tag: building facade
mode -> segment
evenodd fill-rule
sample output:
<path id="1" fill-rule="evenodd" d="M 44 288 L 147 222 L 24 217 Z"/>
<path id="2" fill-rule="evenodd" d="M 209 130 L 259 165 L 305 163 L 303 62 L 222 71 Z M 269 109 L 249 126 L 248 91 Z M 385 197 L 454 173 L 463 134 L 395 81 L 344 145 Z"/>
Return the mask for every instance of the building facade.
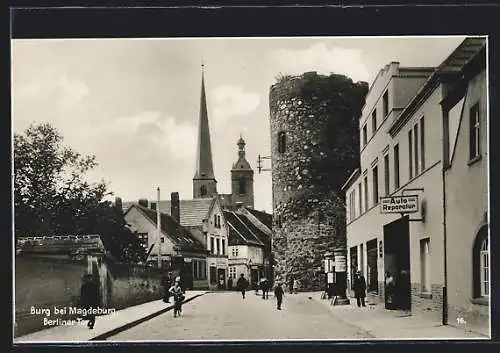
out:
<path id="1" fill-rule="evenodd" d="M 380 72 L 370 90 L 360 123 L 361 149 L 360 167 L 343 186 L 346 193 L 348 260 L 349 277 L 351 284 L 356 270 L 360 270 L 366 277 L 368 290 L 381 302 L 389 306 L 384 284 L 387 273 L 392 275 L 396 282 L 395 296 L 390 308 L 406 310 L 431 317 L 437 322 L 445 321 L 447 303 L 451 300 L 449 279 L 453 277 L 450 272 L 451 260 L 468 263 L 467 257 L 462 249 L 469 241 L 461 240 L 451 241 L 446 239 L 448 225 L 458 223 L 450 218 L 450 211 L 459 219 L 463 208 L 457 204 L 449 207 L 443 206 L 449 203 L 444 171 L 446 167 L 443 141 L 446 136 L 442 104 L 451 93 L 449 80 L 456 75 L 460 75 L 479 52 L 481 45 L 476 39 L 467 39 L 435 70 L 402 68 L 396 63 L 391 63 Z M 395 202 L 403 195 L 417 197 L 417 209 L 413 213 L 391 214 L 381 205 L 381 200 Z M 468 222 L 481 210 L 486 210 L 485 184 L 481 187 L 471 186 L 471 193 L 477 193 L 476 202 Z M 464 174 L 457 171 L 453 178 L 455 185 L 463 185 L 465 180 L 458 181 Z M 484 218 L 484 211 L 475 222 L 477 227 Z M 475 97 L 486 90 L 476 89 Z M 454 291 L 462 293 L 463 288 L 455 287 Z M 405 92 L 405 96 L 398 96 L 398 92 Z M 447 253 L 455 256 L 446 258 Z"/>
<path id="2" fill-rule="evenodd" d="M 172 269 L 177 268 L 181 270 L 184 283 L 187 289 L 201 289 L 208 288 L 207 271 L 207 251 L 204 245 L 189 232 L 190 231 L 181 225 L 169 215 L 165 213 L 160 213 L 160 235 L 157 226 L 157 211 L 137 204 L 132 204 L 124 215 L 126 221 L 130 229 L 140 234 L 147 234 L 148 238 L 148 255 L 147 262 L 155 266 L 159 263 L 162 268 Z M 181 264 L 176 262 L 181 260 Z"/>
<path id="3" fill-rule="evenodd" d="M 207 264 L 209 287 L 211 289 L 227 289 L 228 269 L 228 245 L 228 231 L 224 216 L 223 211 L 218 198 L 214 198 L 206 219 L 204 222 L 205 225 L 203 231 L 206 240 L 205 243 L 209 254 L 207 258 Z"/>
<path id="4" fill-rule="evenodd" d="M 489 148 L 488 143 L 488 100 L 485 39 L 475 39 L 470 41 L 469 46 L 476 49 L 477 53 L 460 72 L 447 79 L 445 86 L 445 96 L 442 103 L 444 123 L 444 179 L 447 251 L 448 324 L 473 330 L 488 335 L 490 318 L 490 262 L 488 196 L 489 192 L 488 173 Z"/>

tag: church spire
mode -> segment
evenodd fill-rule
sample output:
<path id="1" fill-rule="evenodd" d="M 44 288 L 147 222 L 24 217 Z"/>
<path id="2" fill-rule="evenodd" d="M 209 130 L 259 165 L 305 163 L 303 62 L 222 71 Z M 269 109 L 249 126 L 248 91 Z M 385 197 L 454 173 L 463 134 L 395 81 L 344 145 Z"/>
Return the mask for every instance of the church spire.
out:
<path id="1" fill-rule="evenodd" d="M 198 132 L 197 150 L 196 165 L 195 178 L 202 179 L 214 179 L 213 164 L 212 159 L 210 135 L 209 126 L 204 79 L 204 65 L 202 62 L 201 66 L 202 70 L 201 91 L 200 110 Z"/>
<path id="2" fill-rule="evenodd" d="M 204 77 L 204 65 L 202 62 L 201 69 L 202 67 L 201 88 L 200 111 L 199 119 L 197 148 L 196 165 L 195 175 L 193 179 L 193 198 L 203 198 L 215 196 L 217 193 L 215 175 L 214 177 L 211 147 L 209 126 Z"/>

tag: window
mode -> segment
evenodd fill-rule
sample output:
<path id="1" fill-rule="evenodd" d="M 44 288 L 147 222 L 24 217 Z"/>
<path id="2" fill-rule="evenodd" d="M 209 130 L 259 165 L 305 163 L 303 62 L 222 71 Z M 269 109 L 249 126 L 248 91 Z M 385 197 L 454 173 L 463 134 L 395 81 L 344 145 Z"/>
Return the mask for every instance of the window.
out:
<path id="1" fill-rule="evenodd" d="M 225 245 L 225 239 L 220 240 L 222 241 L 222 255 L 226 255 L 226 251 L 225 250 L 226 246 Z"/>
<path id="2" fill-rule="evenodd" d="M 232 250 L 232 255 L 235 259 L 236 258 L 239 256 L 239 252 L 237 247 L 233 247 Z"/>
<path id="3" fill-rule="evenodd" d="M 481 296 L 489 296 L 489 258 L 488 243 L 488 239 L 484 239 L 481 246 L 480 257 L 481 289 Z"/>
<path id="4" fill-rule="evenodd" d="M 220 253 L 220 240 L 218 237 L 216 240 L 217 251 L 216 254 L 219 255 Z"/>
<path id="5" fill-rule="evenodd" d="M 202 185 L 200 188 L 200 195 L 202 196 L 206 196 L 207 194 L 207 189 L 205 185 Z"/>
<path id="6" fill-rule="evenodd" d="M 394 157 L 394 190 L 396 190 L 398 189 L 400 185 L 399 166 L 399 145 L 395 145 L 393 150 L 394 154 L 393 159 Z"/>
<path id="7" fill-rule="evenodd" d="M 413 153 L 412 155 L 413 144 L 412 140 L 413 135 L 413 131 L 411 129 L 408 133 L 408 153 L 409 153 L 408 157 L 409 164 L 408 162 L 409 168 L 409 179 L 412 179 L 413 177 Z"/>
<path id="8" fill-rule="evenodd" d="M 362 132 L 362 145 L 363 143 L 362 147 L 365 147 L 367 143 L 367 128 L 366 123 L 364 127 L 363 125 Z"/>
<path id="9" fill-rule="evenodd" d="M 480 155 L 480 123 L 479 108 L 479 104 L 477 103 L 472 107 L 470 109 L 470 126 L 469 131 L 470 137 L 469 135 L 470 154 L 469 159 L 472 160 Z"/>
<path id="10" fill-rule="evenodd" d="M 372 169 L 373 183 L 373 205 L 377 205 L 379 201 L 378 186 L 378 167 L 376 166 Z"/>
<path id="11" fill-rule="evenodd" d="M 284 153 L 286 149 L 286 133 L 283 131 L 282 131 L 278 133 L 278 152 L 280 153 Z"/>
<path id="12" fill-rule="evenodd" d="M 358 197 L 359 202 L 359 206 L 360 216 L 363 212 L 362 195 L 362 185 L 360 181 L 358 189 L 359 190 Z"/>
<path id="13" fill-rule="evenodd" d="M 205 280 L 206 278 L 206 264 L 205 260 L 195 259 L 192 260 L 193 268 L 193 279 L 196 280 Z M 211 269 L 212 271 L 212 266 Z"/>
<path id="14" fill-rule="evenodd" d="M 425 170 L 425 132 L 424 115 L 420 120 L 420 166 L 420 170 L 423 171 Z"/>
<path id="15" fill-rule="evenodd" d="M 419 151 L 418 146 L 419 148 L 418 140 L 419 142 L 418 135 L 418 122 L 414 127 L 414 174 L 416 177 L 419 173 L 419 157 L 418 155 Z"/>
<path id="16" fill-rule="evenodd" d="M 376 108 L 372 113 L 372 135 L 373 137 L 376 133 L 377 129 L 377 113 Z"/>
<path id="17" fill-rule="evenodd" d="M 430 274 L 430 240 L 431 239 L 427 238 L 420 241 L 420 251 L 421 273 L 421 293 L 431 293 Z"/>
<path id="18" fill-rule="evenodd" d="M 388 91 L 386 91 L 383 96 L 383 118 L 384 120 L 387 116 L 389 112 L 389 106 L 388 108 L 389 102 L 388 95 Z"/>
<path id="19" fill-rule="evenodd" d="M 479 231 L 476 237 L 473 250 L 473 294 L 474 298 L 489 297 L 490 292 L 489 289 L 490 266 L 489 255 L 488 226 L 484 224 Z"/>
<path id="20" fill-rule="evenodd" d="M 214 237 L 211 237 L 210 240 L 210 250 L 211 254 L 212 254 L 216 253 L 213 251 L 215 250 L 214 243 Z"/>
<path id="21" fill-rule="evenodd" d="M 353 190 L 350 192 L 349 201 L 349 209 L 350 219 L 351 221 L 355 219 L 356 218 L 355 209 L 355 190 Z"/>
<path id="22" fill-rule="evenodd" d="M 387 196 L 389 195 L 390 185 L 390 181 L 389 160 L 389 156 L 390 155 L 386 154 L 384 156 L 384 195 Z"/>
<path id="23" fill-rule="evenodd" d="M 242 177 L 239 181 L 239 194 L 241 195 L 245 194 L 246 190 L 245 192 L 245 179 L 243 178 Z"/>
<path id="24" fill-rule="evenodd" d="M 368 178 L 366 175 L 364 178 L 364 197 L 365 213 L 368 209 Z"/>

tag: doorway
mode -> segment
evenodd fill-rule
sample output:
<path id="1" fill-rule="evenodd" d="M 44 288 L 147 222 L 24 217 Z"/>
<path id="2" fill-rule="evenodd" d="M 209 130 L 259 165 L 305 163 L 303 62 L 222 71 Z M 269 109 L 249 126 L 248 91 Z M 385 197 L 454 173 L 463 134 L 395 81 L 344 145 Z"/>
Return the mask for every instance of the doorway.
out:
<path id="1" fill-rule="evenodd" d="M 394 279 L 394 289 L 391 291 L 392 295 L 385 291 L 385 303 L 387 308 L 402 310 L 411 310 L 411 290 L 410 267 L 409 220 L 409 216 L 404 216 L 397 220 L 388 224 L 384 225 L 384 270 L 392 275 Z"/>
<path id="2" fill-rule="evenodd" d="M 218 285 L 217 283 L 218 289 L 225 289 L 226 287 L 225 282 L 226 284 L 226 273 L 225 269 L 219 269 L 221 268 L 217 269 L 218 277 Z"/>
<path id="3" fill-rule="evenodd" d="M 367 242 L 366 248 L 367 246 L 367 291 L 373 293 L 378 294 L 378 264 L 377 260 L 378 256 L 377 245 L 377 240 L 376 238 Z"/>
<path id="4" fill-rule="evenodd" d="M 352 292 L 355 289 L 353 288 L 354 278 L 358 268 L 358 264 L 357 260 L 358 256 L 358 251 L 357 246 L 355 246 L 350 248 L 350 288 Z"/>

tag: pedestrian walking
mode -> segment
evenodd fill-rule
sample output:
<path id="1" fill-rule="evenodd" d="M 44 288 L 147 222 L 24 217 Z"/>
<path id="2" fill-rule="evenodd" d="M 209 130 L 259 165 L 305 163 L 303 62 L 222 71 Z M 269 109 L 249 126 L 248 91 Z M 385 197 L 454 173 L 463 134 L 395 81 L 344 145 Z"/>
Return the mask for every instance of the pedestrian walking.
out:
<path id="1" fill-rule="evenodd" d="M 100 303 L 100 292 L 98 286 L 93 279 L 91 274 L 85 274 L 83 278 L 83 283 L 81 287 L 80 296 L 80 305 L 84 310 L 90 311 L 99 307 Z M 96 318 L 94 313 L 90 312 L 85 315 L 85 318 L 88 319 L 88 325 L 89 329 L 93 329 L 95 324 Z"/>
<path id="2" fill-rule="evenodd" d="M 174 284 L 169 290 L 169 291 L 172 295 L 174 299 L 174 318 L 181 315 L 182 310 L 182 304 L 185 298 L 183 289 L 181 288 L 180 283 L 180 278 L 178 281 L 177 278 Z"/>
<path id="3" fill-rule="evenodd" d="M 390 310 L 394 308 L 394 296 L 395 282 L 394 278 L 391 273 L 392 272 L 386 272 L 385 286 L 386 292 L 386 298 L 385 307 Z"/>
<path id="4" fill-rule="evenodd" d="M 284 291 L 281 285 L 281 283 L 277 283 L 277 285 L 274 292 L 277 302 L 277 310 L 281 310 L 281 307 L 284 295 Z"/>
<path id="5" fill-rule="evenodd" d="M 296 294 L 297 294 L 299 287 L 299 282 L 296 278 L 293 282 L 293 293 Z"/>
<path id="6" fill-rule="evenodd" d="M 163 301 L 166 303 L 170 303 L 170 291 L 169 291 L 172 285 L 172 275 L 170 272 L 162 278 L 162 285 L 164 289 L 164 296 Z"/>
<path id="7" fill-rule="evenodd" d="M 262 299 L 268 299 L 269 287 L 269 282 L 266 278 L 262 278 L 260 282 L 260 287 L 262 291 Z"/>
<path id="8" fill-rule="evenodd" d="M 366 281 L 364 277 L 361 273 L 361 271 L 357 271 L 354 281 L 353 285 L 358 307 L 362 306 L 365 307 L 366 287 Z"/>
<path id="9" fill-rule="evenodd" d="M 240 291 L 242 295 L 242 298 L 245 299 L 245 293 L 248 287 L 249 283 L 244 276 L 244 274 L 241 274 L 239 280 L 238 278 L 237 285 L 238 291 Z"/>
<path id="10" fill-rule="evenodd" d="M 292 294 L 293 294 L 293 288 L 294 280 L 293 276 L 290 276 L 288 283 L 289 293 Z"/>

